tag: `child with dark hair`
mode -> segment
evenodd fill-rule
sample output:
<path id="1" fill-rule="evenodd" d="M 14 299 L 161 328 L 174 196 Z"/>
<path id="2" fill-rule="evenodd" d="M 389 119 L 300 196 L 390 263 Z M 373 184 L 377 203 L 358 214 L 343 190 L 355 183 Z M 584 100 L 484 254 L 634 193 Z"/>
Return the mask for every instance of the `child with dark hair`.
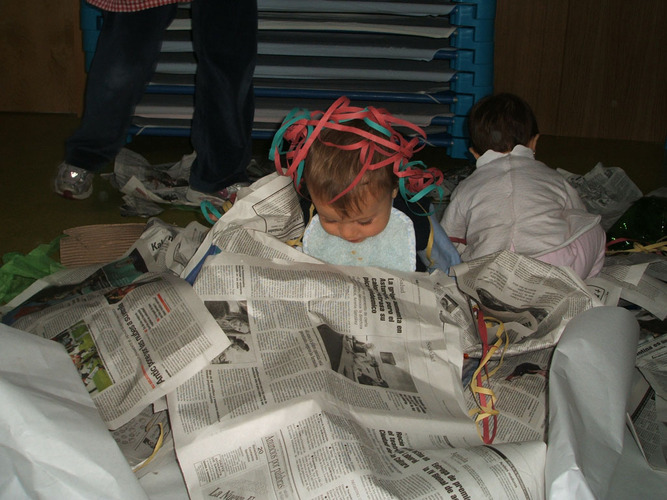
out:
<path id="1" fill-rule="evenodd" d="M 437 221 L 431 216 L 432 208 L 426 197 L 432 190 L 441 190 L 442 173 L 436 169 L 428 169 L 420 162 L 408 161 L 420 146 L 419 136 L 408 140 L 393 127 L 403 127 L 424 137 L 424 132 L 418 127 L 373 107 L 361 108 L 350 106 L 348 98 L 338 99 L 326 112 L 295 109 L 289 114 L 274 139 L 270 157 L 275 160 L 278 172 L 292 177 L 298 192 L 312 203 L 312 213 L 303 237 L 304 252 L 326 262 L 343 265 L 373 266 L 405 271 L 441 269 L 446 272 L 450 266 L 461 262 L 458 254 Z"/>
<path id="2" fill-rule="evenodd" d="M 600 215 L 589 214 L 576 191 L 559 173 L 533 158 L 539 135 L 537 121 L 529 105 L 518 96 L 504 93 L 484 98 L 474 105 L 469 115 L 470 151 L 476 160 L 476 170 L 456 187 L 440 223 L 454 241 L 462 241 L 458 248 L 464 261 L 476 258 L 503 250 L 510 250 L 554 265 L 569 266 L 583 279 L 597 275 L 604 264 L 605 233 L 600 224 Z"/>

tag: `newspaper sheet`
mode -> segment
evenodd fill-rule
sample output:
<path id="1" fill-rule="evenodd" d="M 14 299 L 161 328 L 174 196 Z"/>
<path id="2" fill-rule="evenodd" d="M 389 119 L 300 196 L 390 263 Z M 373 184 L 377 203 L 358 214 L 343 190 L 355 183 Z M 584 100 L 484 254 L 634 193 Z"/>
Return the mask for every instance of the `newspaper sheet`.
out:
<path id="1" fill-rule="evenodd" d="M 460 369 L 463 356 L 455 336 L 446 338 L 438 318 L 438 306 L 427 275 L 394 273 L 378 269 L 346 268 L 300 262 L 279 262 L 243 255 L 222 253 L 209 259 L 194 287 L 211 311 L 219 301 L 246 303 L 249 330 L 253 332 L 250 351 L 269 371 L 271 378 L 281 379 L 291 372 L 322 370 L 325 378 L 316 382 L 311 376 L 302 381 L 313 390 L 321 390 L 320 384 L 330 384 L 331 370 L 356 383 L 348 387 L 381 387 L 390 391 L 371 391 L 382 395 L 382 402 L 373 395 L 362 406 L 409 415 L 430 414 L 456 419 L 464 415 L 465 426 L 470 428 L 470 422 L 460 405 L 450 403 L 461 399 Z M 275 396 L 281 401 L 294 396 L 294 379 L 289 384 L 281 383 L 273 386 Z M 305 363 L 280 364 L 300 350 Z M 275 356 L 262 355 L 262 351 L 271 348 L 287 351 Z M 273 339 L 285 339 L 273 347 Z M 408 394 L 396 396 L 395 391 Z"/>
<path id="2" fill-rule="evenodd" d="M 182 228 L 164 222 L 160 219 L 154 217 L 149 219 L 141 236 L 132 247 L 144 255 L 148 254 L 152 256 L 156 271 L 161 272 L 171 271 L 178 276 L 190 260 L 203 241 L 210 228 L 194 221 Z"/>
<path id="3" fill-rule="evenodd" d="M 605 231 L 610 229 L 613 225 L 633 203 L 642 197 L 642 192 L 622 169 L 618 167 L 604 167 L 601 163 L 597 163 L 594 168 L 583 176 L 571 173 L 562 169 L 556 169 L 568 182 L 574 186 L 589 212 L 602 215 L 601 224 Z"/>
<path id="4" fill-rule="evenodd" d="M 123 148 L 115 158 L 113 173 L 103 174 L 102 177 L 107 179 L 112 185 L 124 194 L 121 215 L 150 217 L 162 213 L 164 204 L 187 205 L 197 205 L 187 200 L 188 180 L 191 167 L 196 157 L 195 153 L 183 156 L 181 160 L 175 163 L 152 165 L 141 155 L 128 149 Z"/>
<path id="5" fill-rule="evenodd" d="M 244 495 L 270 498 L 339 497 L 490 498 L 499 491 L 503 497 L 542 498 L 545 447 L 546 381 L 554 346 L 568 322 L 581 312 L 620 296 L 623 284 L 597 287 L 583 282 L 572 273 L 507 251 L 455 267 L 456 280 L 443 274 L 397 273 L 371 268 L 343 268 L 322 264 L 285 243 L 298 237 L 304 227 L 297 196 L 288 178 L 272 175 L 253 185 L 209 231 L 197 223 L 181 231 L 155 220 L 122 262 L 51 277 L 28 295 L 32 299 L 13 304 L 6 317 L 18 327 L 58 341 L 59 334 L 76 362 L 85 357 L 86 346 L 70 318 L 83 318 L 90 338 L 107 369 L 132 371 L 133 393 L 121 394 L 118 379 L 105 402 L 120 414 L 109 428 L 128 422 L 115 436 L 131 465 L 139 469 L 163 437 L 163 452 L 173 451 L 167 424 L 172 423 L 173 442 L 191 497 Z M 473 303 L 486 315 L 502 319 L 508 333 L 508 346 L 490 362 L 496 372 L 486 385 L 496 397 L 495 442 L 483 448 L 470 411 L 478 404 L 468 389 L 472 372 L 479 366 L 481 350 Z M 126 316 L 135 327 L 152 314 L 156 296 L 168 289 L 184 303 L 173 309 L 188 320 L 174 321 L 162 331 L 152 327 L 137 340 Z M 191 362 L 159 383 L 150 373 L 150 361 L 162 375 L 174 345 L 146 342 L 158 337 L 180 342 L 186 334 L 183 325 L 193 328 L 194 340 L 177 353 Z M 665 275 L 660 261 L 616 265 L 630 284 Z M 91 382 L 80 373 L 96 404 L 103 399 L 94 374 Z M 176 272 L 194 284 L 194 290 L 176 277 L 147 273 L 154 270 Z M 163 395 L 167 394 L 170 423 L 157 411 L 164 410 Z M 135 396 L 141 401 L 129 409 L 125 403 Z"/>
<path id="6" fill-rule="evenodd" d="M 274 260 L 223 251 L 207 258 L 193 286 L 234 344 L 226 353 L 168 396 L 177 454 L 192 499 L 213 495 L 254 495 L 265 498 L 316 498 L 335 495 L 362 498 L 387 495 L 404 497 L 409 490 L 414 498 L 471 498 L 502 486 L 509 496 L 518 493 L 539 498 L 542 494 L 540 462 L 545 451 L 542 442 L 479 449 L 480 440 L 465 405 L 460 377 L 463 356 L 457 329 L 444 329 L 439 319 L 440 309 L 429 275 L 414 273 L 404 274 L 364 268 L 342 268 L 302 261 Z M 498 461 L 499 470 L 510 470 L 513 480 L 507 481 L 503 474 L 481 478 L 475 469 L 476 460 Z"/>
<path id="7" fill-rule="evenodd" d="M 496 369 L 494 375 L 483 385 L 496 399 L 495 405 L 498 415 L 489 421 L 490 433 L 496 436 L 490 440 L 494 443 L 518 442 L 537 440 L 546 440 L 546 419 L 547 413 L 546 386 L 553 348 L 547 347 L 530 351 L 512 352 L 504 346 L 500 352 L 511 352 L 501 361 L 497 358 L 489 363 L 489 370 Z M 473 395 L 471 384 L 474 374 L 481 362 L 479 350 L 480 341 L 471 309 L 471 302 L 459 289 L 455 280 L 441 274 L 433 274 L 436 294 L 440 303 L 440 318 L 446 328 L 458 331 L 457 335 L 464 343 L 467 339 L 471 348 L 464 355 L 462 370 L 462 380 L 467 408 L 472 411 L 478 408 L 479 402 Z"/>
<path id="8" fill-rule="evenodd" d="M 553 348 L 527 352 L 504 358 L 503 362 L 498 365 L 498 370 L 484 386 L 491 390 L 497 399 L 494 407 L 498 412 L 497 419 L 489 421 L 490 432 L 495 434 L 492 443 L 504 443 L 534 441 L 547 441 L 547 430 L 546 419 L 548 415 L 547 394 L 547 383 Z M 469 410 L 477 408 L 478 403 L 470 390 L 465 392 L 467 405 Z M 478 364 L 480 360 L 471 360 Z"/>
<path id="9" fill-rule="evenodd" d="M 157 410 L 153 405 L 149 405 L 130 421 L 110 433 L 135 474 L 139 478 L 150 472 L 154 471 L 157 467 L 168 460 L 175 458 L 173 442 L 169 420 L 169 415 L 167 409 Z"/>
<path id="10" fill-rule="evenodd" d="M 648 382 L 658 395 L 663 398 L 667 398 L 667 335 L 661 335 L 660 337 L 654 338 L 648 338 L 639 343 L 637 350 L 637 359 L 636 364 Z"/>
<path id="11" fill-rule="evenodd" d="M 184 471 L 191 498 L 313 498 L 360 498 L 464 499 L 477 498 L 542 498 L 545 443 L 523 443 L 499 445 L 491 447 L 451 448 L 441 443 L 442 436 L 427 427 L 423 429 L 386 423 L 379 418 L 371 428 L 361 423 L 353 416 L 341 414 L 339 407 L 328 402 L 326 398 L 311 398 L 244 421 L 226 432 L 209 435 L 201 447 L 190 446 L 179 452 L 179 459 L 193 465 Z"/>
<path id="12" fill-rule="evenodd" d="M 655 393 L 653 389 L 649 387 L 639 405 L 628 417 L 628 425 L 635 441 L 639 447 L 643 456 L 651 467 L 660 470 L 667 470 L 667 448 L 666 444 L 667 432 L 667 402 Z"/>
<path id="13" fill-rule="evenodd" d="M 251 189 L 235 202 L 231 209 L 220 218 L 206 235 L 202 243 L 181 272 L 181 276 L 193 283 L 196 276 L 206 258 L 217 253 L 223 248 L 228 252 L 232 252 L 269 258 L 291 260 L 307 259 L 313 263 L 315 260 L 295 250 L 286 243 L 299 241 L 305 227 L 298 196 L 290 178 L 273 173 L 252 184 Z M 242 229 L 233 232 L 233 228 Z"/>
<path id="14" fill-rule="evenodd" d="M 667 357 L 667 334 L 656 338 L 649 337 L 640 342 L 637 348 L 636 366 L 648 383 L 648 389 L 645 390 L 640 403 L 637 407 L 632 409 L 629 423 L 635 439 L 645 457 L 651 466 L 658 469 L 667 470 L 667 365 L 665 361 Z"/>
<path id="15" fill-rule="evenodd" d="M 452 268 L 457 280 L 457 287 L 479 305 L 484 314 L 502 321 L 509 338 L 509 348 L 505 351 L 505 355 L 550 348 L 555 345 L 569 320 L 583 311 L 602 304 L 588 289 L 585 283 L 569 268 L 552 266 L 531 258 L 507 251 L 503 251 L 492 255 L 457 265 Z M 479 337 L 474 329 L 474 322 L 469 319 L 461 324 L 466 325 L 463 342 L 463 351 L 472 356 L 481 357 Z M 465 311 L 465 305 L 453 295 L 453 299 Z"/>
<path id="16" fill-rule="evenodd" d="M 663 261 L 654 263 L 642 262 L 633 265 L 625 263 L 616 265 L 605 265 L 597 277 L 586 282 L 597 288 L 596 294 L 608 291 L 612 293 L 612 297 L 618 297 L 641 307 L 660 320 L 665 320 L 667 316 L 667 284 L 662 280 L 651 275 L 654 274 L 662 275 Z"/>
<path id="17" fill-rule="evenodd" d="M 173 390 L 200 370 L 229 346 L 230 342 L 188 283 L 174 275 L 149 273 L 134 252 L 129 257 L 102 267 L 78 283 L 46 287 L 3 317 L 3 322 L 30 333 L 59 342 L 66 348 L 98 410 L 110 429 L 116 429 L 138 415 L 149 405 Z"/>

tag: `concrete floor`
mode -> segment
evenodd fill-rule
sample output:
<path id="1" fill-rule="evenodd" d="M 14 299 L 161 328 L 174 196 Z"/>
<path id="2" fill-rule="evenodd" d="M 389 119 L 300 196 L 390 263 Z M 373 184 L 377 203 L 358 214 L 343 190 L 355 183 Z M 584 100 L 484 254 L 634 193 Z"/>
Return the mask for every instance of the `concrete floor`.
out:
<path id="1" fill-rule="evenodd" d="M 0 113 L 0 156 L 5 174 L 0 184 L 0 198 L 2 205 L 0 212 L 0 224 L 2 231 L 0 241 L 0 256 L 8 252 L 26 253 L 43 243 L 49 243 L 67 228 L 93 224 L 135 222 L 145 222 L 145 219 L 120 216 L 121 194 L 111 188 L 107 182 L 99 178 L 95 180 L 95 193 L 86 201 L 69 201 L 54 194 L 51 187 L 53 175 L 64 154 L 64 141 L 77 127 L 79 118 L 69 115 Z M 537 158 L 551 166 L 582 174 L 593 168 L 597 162 L 623 168 L 645 194 L 666 183 L 664 144 L 568 138 L 542 136 L 538 144 Z M 188 138 L 140 137 L 135 138 L 128 146 L 156 164 L 177 161 L 192 150 Z M 440 148 L 427 148 L 419 157 L 429 166 L 445 169 L 466 164 L 466 160 L 453 160 Z M 159 216 L 167 222 L 182 226 L 193 220 L 206 223 L 198 212 L 168 209 Z M 265 158 L 269 150 L 267 141 L 255 141 L 255 155 Z"/>

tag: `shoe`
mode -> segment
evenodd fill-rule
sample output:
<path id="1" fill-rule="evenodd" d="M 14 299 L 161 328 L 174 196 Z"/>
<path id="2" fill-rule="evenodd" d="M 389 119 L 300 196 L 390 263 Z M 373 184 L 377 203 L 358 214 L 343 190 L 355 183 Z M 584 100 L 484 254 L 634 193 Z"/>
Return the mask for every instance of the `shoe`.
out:
<path id="1" fill-rule="evenodd" d="M 247 168 L 247 173 L 251 181 L 255 181 L 259 179 L 276 171 L 276 169 L 273 163 L 266 161 L 259 161 L 255 159 L 252 159 Z"/>
<path id="2" fill-rule="evenodd" d="M 203 201 L 208 201 L 218 206 L 222 206 L 224 202 L 229 200 L 233 202 L 236 198 L 237 193 L 243 188 L 249 186 L 249 183 L 245 182 L 237 182 L 215 193 L 204 193 L 193 189 L 189 187 L 186 193 L 186 198 L 188 201 L 199 205 Z"/>
<path id="3" fill-rule="evenodd" d="M 54 182 L 54 189 L 57 194 L 69 199 L 82 200 L 87 198 L 92 194 L 94 173 L 64 162 L 60 164 Z"/>

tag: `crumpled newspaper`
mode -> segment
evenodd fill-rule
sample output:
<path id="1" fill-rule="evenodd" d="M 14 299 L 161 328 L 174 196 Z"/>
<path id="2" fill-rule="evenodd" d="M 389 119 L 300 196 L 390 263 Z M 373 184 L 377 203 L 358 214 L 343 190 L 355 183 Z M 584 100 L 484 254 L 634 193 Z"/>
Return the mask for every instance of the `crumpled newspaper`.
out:
<path id="1" fill-rule="evenodd" d="M 152 217 L 162 212 L 165 205 L 199 207 L 199 203 L 188 200 L 187 195 L 191 167 L 196 157 L 196 152 L 184 155 L 178 162 L 152 165 L 140 154 L 124 148 L 116 155 L 113 173 L 102 174 L 102 178 L 108 180 L 114 188 L 124 193 L 123 204 L 120 208 L 121 215 L 126 216 Z M 249 179 L 254 181 L 275 171 L 273 165 L 253 158 L 247 168 Z"/>
<path id="2" fill-rule="evenodd" d="M 642 192 L 620 167 L 604 167 L 602 163 L 597 163 L 594 168 L 583 176 L 571 173 L 562 169 L 556 169 L 575 188 L 589 212 L 601 215 L 601 225 L 606 232 L 625 212 L 633 203 L 643 196 Z"/>
<path id="3" fill-rule="evenodd" d="M 120 151 L 115 160 L 113 173 L 103 175 L 113 186 L 125 194 L 121 208 L 121 215 L 150 217 L 162 213 L 164 204 L 197 206 L 198 204 L 188 201 L 186 197 L 189 176 L 191 167 L 196 157 L 196 153 L 184 155 L 181 160 L 175 163 L 152 165 L 140 154 L 124 148 Z"/>

